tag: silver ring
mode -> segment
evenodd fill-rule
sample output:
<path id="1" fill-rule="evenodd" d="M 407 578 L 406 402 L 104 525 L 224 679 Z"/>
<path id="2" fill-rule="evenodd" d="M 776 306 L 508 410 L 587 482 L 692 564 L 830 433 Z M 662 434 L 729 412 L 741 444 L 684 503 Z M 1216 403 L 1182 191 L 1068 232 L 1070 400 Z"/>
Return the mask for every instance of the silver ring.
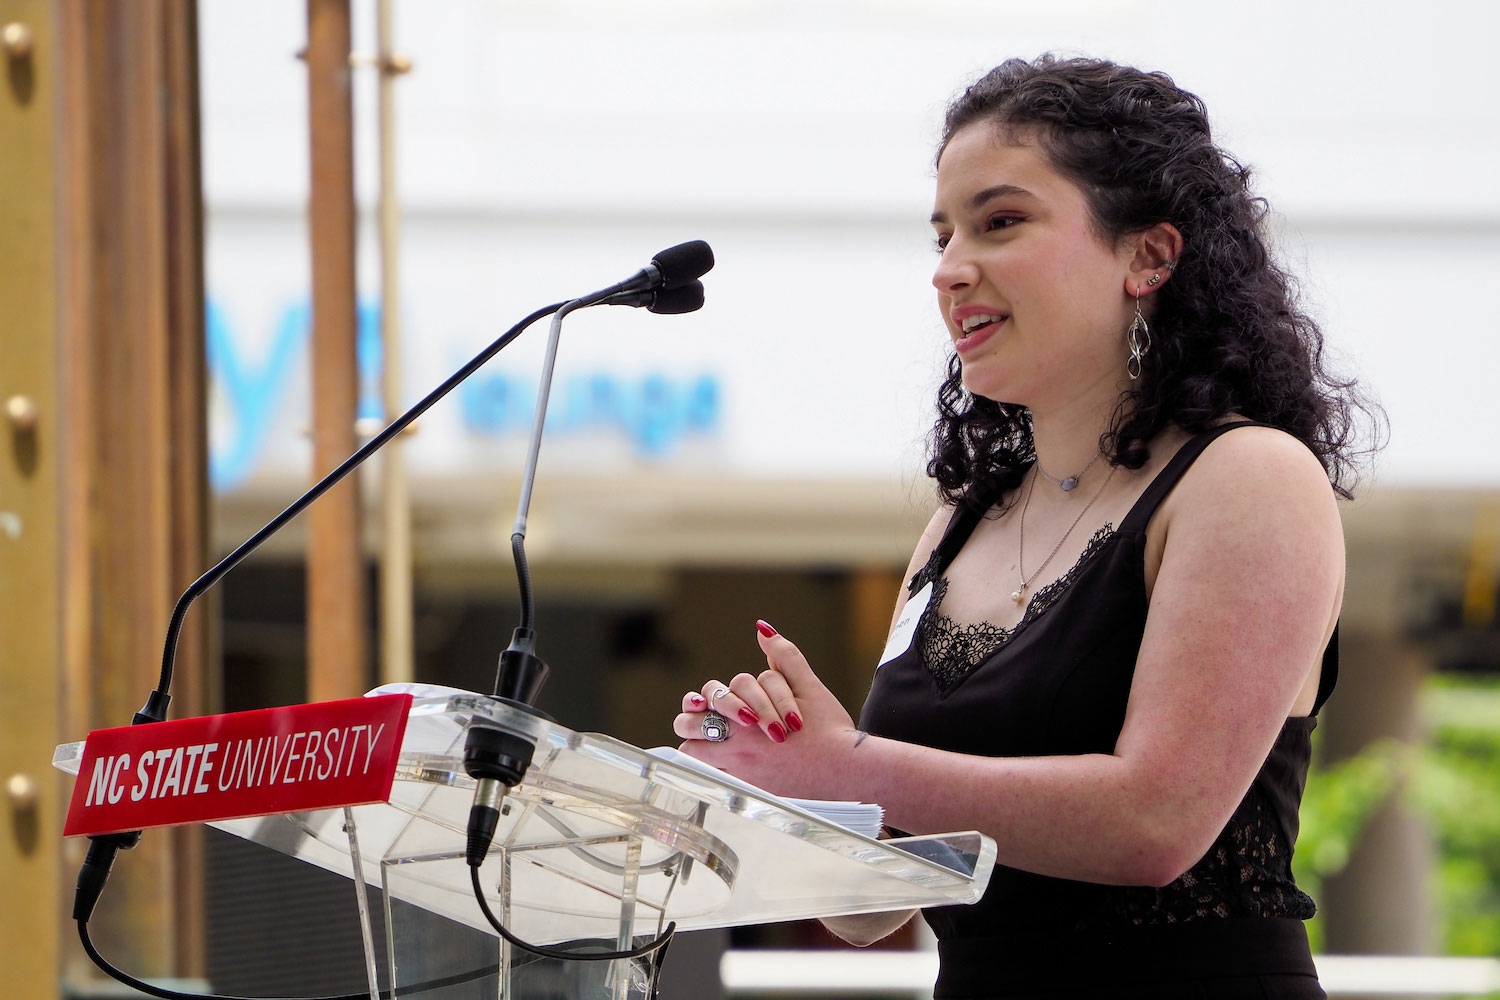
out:
<path id="1" fill-rule="evenodd" d="M 711 742 L 722 742 L 730 738 L 732 730 L 728 719 L 716 711 L 708 710 L 701 724 L 701 734 L 704 740 Z"/>
<path id="2" fill-rule="evenodd" d="M 717 701 L 729 692 L 729 688 L 725 687 L 719 687 L 710 697 L 709 701 L 711 708 L 716 709 Z"/>

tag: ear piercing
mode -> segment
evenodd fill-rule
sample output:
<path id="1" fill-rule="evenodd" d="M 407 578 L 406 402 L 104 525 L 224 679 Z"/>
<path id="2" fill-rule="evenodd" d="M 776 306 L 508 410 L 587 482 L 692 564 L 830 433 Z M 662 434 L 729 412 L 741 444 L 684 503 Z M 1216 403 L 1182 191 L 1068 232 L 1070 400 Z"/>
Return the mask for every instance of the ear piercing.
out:
<path id="1" fill-rule="evenodd" d="M 1142 376 L 1144 358 L 1150 350 L 1151 342 L 1149 327 L 1140 307 L 1140 293 L 1136 293 L 1135 316 L 1127 333 L 1127 344 L 1129 351 L 1129 357 L 1127 361 L 1127 374 L 1131 381 L 1136 381 Z"/>
<path id="2" fill-rule="evenodd" d="M 1151 276 L 1146 283 L 1147 286 L 1154 287 L 1162 280 L 1162 274 L 1156 273 Z M 1175 260 L 1167 260 L 1164 265 L 1169 274 L 1175 271 L 1179 261 Z"/>

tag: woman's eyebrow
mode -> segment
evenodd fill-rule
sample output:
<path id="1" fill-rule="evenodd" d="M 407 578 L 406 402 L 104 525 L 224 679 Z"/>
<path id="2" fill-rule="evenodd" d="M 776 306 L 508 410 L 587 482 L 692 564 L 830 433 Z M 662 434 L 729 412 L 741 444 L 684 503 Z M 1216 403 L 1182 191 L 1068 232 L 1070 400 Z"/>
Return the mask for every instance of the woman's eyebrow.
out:
<path id="1" fill-rule="evenodd" d="M 992 199 L 1003 196 L 1014 196 L 1035 197 L 1031 192 L 1023 188 L 1009 184 L 1000 184 L 982 190 L 969 199 L 968 206 L 969 210 L 976 210 Z M 930 219 L 933 224 L 944 224 L 948 222 L 946 215 L 941 212 L 935 211 Z"/>

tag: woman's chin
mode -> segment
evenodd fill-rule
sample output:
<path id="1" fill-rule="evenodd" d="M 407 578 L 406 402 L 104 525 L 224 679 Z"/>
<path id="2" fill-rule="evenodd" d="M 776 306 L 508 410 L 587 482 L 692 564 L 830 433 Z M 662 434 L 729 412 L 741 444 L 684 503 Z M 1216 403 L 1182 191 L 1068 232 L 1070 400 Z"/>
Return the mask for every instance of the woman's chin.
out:
<path id="1" fill-rule="evenodd" d="M 987 373 L 965 367 L 961 376 L 962 385 L 970 395 L 983 398 L 997 403 L 1008 404 L 1014 401 L 1014 387 L 1008 385 L 1004 379 L 994 377 L 993 373 Z"/>

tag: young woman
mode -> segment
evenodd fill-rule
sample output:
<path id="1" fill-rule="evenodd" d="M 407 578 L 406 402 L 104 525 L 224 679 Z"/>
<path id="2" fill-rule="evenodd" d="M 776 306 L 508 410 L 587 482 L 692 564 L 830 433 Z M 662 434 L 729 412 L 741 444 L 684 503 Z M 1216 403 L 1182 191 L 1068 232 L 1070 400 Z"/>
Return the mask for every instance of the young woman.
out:
<path id="1" fill-rule="evenodd" d="M 981 903 L 926 912 L 940 942 L 939 996 L 1322 997 L 1301 923 L 1315 910 L 1289 869 L 1316 712 L 1333 688 L 1345 558 L 1336 494 L 1348 495 L 1353 389 L 1323 371 L 1318 327 L 1294 305 L 1288 280 L 1265 249 L 1264 204 L 1247 190 L 1248 171 L 1213 144 L 1203 103 L 1164 76 L 1096 60 L 1007 61 L 973 85 L 949 108 L 939 155 L 933 224 L 940 257 L 932 280 L 953 347 L 929 468 L 943 500 L 913 555 L 889 644 L 857 726 L 792 643 L 762 621 L 756 627 L 769 669 L 687 694 L 674 728 L 692 754 L 780 794 L 881 802 L 891 827 L 914 834 L 976 828 L 997 841 L 999 866 Z M 829 920 L 834 932 L 862 944 L 900 927 L 909 913 Z M 711 721 L 710 708 L 732 721 L 727 739 Z"/>

